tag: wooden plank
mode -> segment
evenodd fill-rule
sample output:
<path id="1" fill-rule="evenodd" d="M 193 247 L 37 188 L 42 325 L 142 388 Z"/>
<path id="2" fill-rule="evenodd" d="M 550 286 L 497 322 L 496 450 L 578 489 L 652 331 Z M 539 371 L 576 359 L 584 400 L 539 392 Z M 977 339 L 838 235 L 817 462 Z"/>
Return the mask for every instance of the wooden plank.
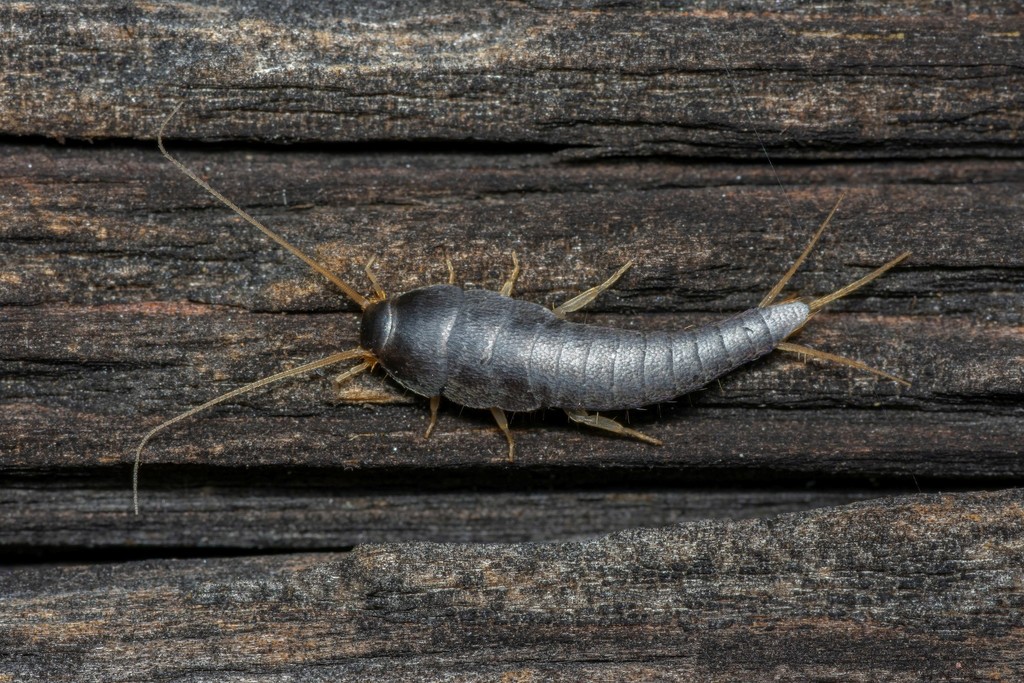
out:
<path id="1" fill-rule="evenodd" d="M 329 11 L 294 9 L 269 0 L 210 5 L 19 2 L 0 8 L 2 24 L 9 27 L 0 61 L 6 84 L 0 96 L 0 131 L 8 134 L 91 139 L 149 139 L 175 102 L 186 99 L 190 110 L 177 129 L 189 137 L 305 141 L 407 141 L 428 140 L 545 144 L 630 154 L 746 155 L 758 146 L 750 130 L 756 127 L 768 149 L 812 156 L 875 157 L 1014 153 L 1022 123 L 1019 37 L 1024 26 L 1017 2 L 964 3 L 940 7 L 926 1 L 866 6 L 843 3 L 772 3 L 768 9 L 713 2 L 679 8 L 632 4 L 562 10 L 541 5 L 444 0 L 423 5 L 334 3 Z"/>
<path id="2" fill-rule="evenodd" d="M 253 466 L 317 471 L 342 488 L 355 471 L 372 473 L 381 505 L 388 505 L 388 489 L 410 481 L 441 490 L 456 476 L 470 488 L 503 489 L 510 477 L 555 478 L 558 488 L 603 479 L 629 488 L 648 488 L 652 466 L 674 481 L 740 485 L 764 480 L 802 490 L 809 481 L 845 479 L 856 488 L 869 478 L 885 487 L 998 485 L 1021 476 L 1020 286 L 1021 163 L 964 161 L 938 164 L 819 166 L 812 186 L 789 185 L 799 214 L 827 207 L 843 188 L 850 192 L 836 225 L 797 283 L 802 292 L 826 292 L 904 248 L 916 251 L 911 263 L 815 320 L 801 337 L 809 345 L 847 354 L 912 378 L 909 391 L 853 372 L 773 357 L 677 404 L 629 416 L 632 422 L 667 442 L 662 449 L 593 434 L 552 413 L 514 418 L 520 462 L 507 466 L 504 445 L 486 416 L 447 406 L 432 442 L 423 441 L 426 406 L 377 375 L 349 384 L 339 406 L 326 375 L 306 378 L 190 421 L 160 436 L 147 450 L 143 500 L 153 512 L 171 516 L 154 535 L 130 525 L 112 535 L 92 493 L 68 495 L 99 546 L 138 535 L 154 546 L 179 546 L 182 509 L 169 499 L 195 500 L 170 465 L 199 465 L 211 486 L 200 508 L 219 510 L 225 538 L 252 539 L 232 511 L 251 505 L 231 483 Z M 331 288 L 263 243 L 150 151 L 10 146 L 3 173 L 5 249 L 0 334 L 4 343 L 3 468 L 29 472 L 34 489 L 47 475 L 71 468 L 91 470 L 106 501 L 128 508 L 126 463 L 145 428 L 241 383 L 355 343 L 357 318 Z M 636 254 L 642 261 L 586 318 L 611 325 L 679 328 L 755 304 L 806 238 L 797 234 L 767 169 L 720 164 L 709 169 L 658 161 L 562 163 L 557 154 L 491 158 L 424 154 L 382 156 L 263 152 L 208 155 L 201 151 L 184 155 L 223 188 L 356 283 L 365 254 L 379 253 L 384 286 L 394 292 L 443 278 L 442 254 L 450 253 L 466 286 L 497 287 L 506 275 L 508 249 L 518 249 L 526 266 L 518 295 L 550 305 L 567 298 Z M 65 511 L 59 477 L 34 510 L 43 548 L 60 544 Z M 10 525 L 24 524 L 16 487 L 5 494 Z M 466 512 L 455 502 L 429 529 L 443 529 Z M 506 533 L 482 528 L 479 538 L 520 538 L 524 530 L 511 521 Z M 350 528 L 334 538 L 342 545 L 375 531 Z M 290 527 L 263 535 L 291 548 Z M 532 529 L 541 538 L 564 538 L 566 528 Z M 589 530 L 608 531 L 625 525 L 607 518 Z M 258 484 L 273 498 L 275 474 Z M 654 504 L 646 523 L 666 519 Z M 23 535 L 9 541 L 29 553 Z"/>
<path id="3" fill-rule="evenodd" d="M 67 395 L 64 400 L 12 402 L 13 430 L 42 419 L 39 410 L 88 410 L 85 428 L 110 448 L 110 420 L 136 416 L 156 420 L 281 366 L 355 344 L 358 318 L 331 287 L 275 249 L 152 155 L 61 151 L 62 180 L 52 177 L 58 167 L 30 160 L 31 170 L 7 182 L 6 241 L 4 338 L 12 375 L 25 378 L 13 397 Z M 573 174 L 575 182 L 612 188 L 597 194 L 554 188 L 541 192 L 516 192 L 519 176 L 500 177 L 501 161 L 477 160 L 475 176 L 495 175 L 489 198 L 453 181 L 440 198 L 429 172 L 437 157 L 403 156 L 389 164 L 381 185 L 409 184 L 406 204 L 394 205 L 385 197 L 354 208 L 319 194 L 330 182 L 312 184 L 291 200 L 303 209 L 272 206 L 258 212 L 352 281 L 362 283 L 360 265 L 372 252 L 379 255 L 383 283 L 393 293 L 443 279 L 442 253 L 450 254 L 466 287 L 497 287 L 507 274 L 509 250 L 520 250 L 525 266 L 518 295 L 547 304 L 563 300 L 635 255 L 641 261 L 615 290 L 594 304 L 589 321 L 654 329 L 685 326 L 752 306 L 807 238 L 788 223 L 765 170 L 748 187 L 672 187 L 675 166 L 656 162 L 631 183 L 632 171 L 598 161 Z M 950 180 L 959 170 L 945 166 L 946 184 L 908 192 L 886 182 L 890 168 L 858 168 L 858 182 L 836 168 L 837 179 L 792 193 L 797 206 L 827 206 L 843 185 L 850 194 L 836 225 L 797 284 L 802 292 L 827 292 L 902 249 L 914 249 L 913 261 L 809 324 L 803 340 L 909 376 L 917 384 L 906 392 L 842 369 L 807 367 L 781 357 L 734 376 L 701 396 L 699 405 L 740 410 L 890 406 L 930 413 L 962 411 L 964 401 L 1015 390 L 1018 283 L 1024 257 L 1014 246 L 1020 232 L 1012 217 L 1020 211 L 1021 163 L 1005 162 L 985 166 L 991 178 L 980 189 Z M 422 403 L 375 376 L 354 383 L 346 397 L 386 406 L 345 423 L 321 379 L 294 383 L 269 396 L 270 417 L 307 396 L 316 398 L 314 409 L 338 431 L 386 436 L 390 430 L 374 422 L 384 410 L 407 414 L 405 422 L 422 422 Z M 252 180 L 238 201 L 259 208 L 286 178 L 302 177 L 302 165 L 276 153 L 209 168 L 229 194 Z M 692 429 L 691 416 L 715 413 L 678 406 L 686 420 L 635 415 L 653 428 Z M 73 457 L 40 453 L 38 464 L 91 464 L 110 458 L 80 448 Z M 125 188 L 114 180 L 131 159 L 148 183 Z M 646 453 L 660 450 L 600 437 L 592 441 Z M 536 176 L 554 173 L 556 159 L 532 160 Z M 967 347 L 983 362 L 944 363 Z M 143 425 L 115 435 L 128 448 Z M 9 156 L 10 172 L 34 153 Z M 974 314 L 988 317 L 985 325 L 963 325 Z M 415 463 L 384 455 L 390 465 Z M 460 424 L 452 415 L 441 426 Z M 34 429 L 22 428 L 28 444 Z M 12 465 L 28 462 L 16 453 Z"/>
<path id="4" fill-rule="evenodd" d="M 75 562 L 169 556 L 212 556 L 265 549 L 292 550 L 342 549 L 364 543 L 415 541 L 450 542 L 539 542 L 578 540 L 635 527 L 654 527 L 702 519 L 744 519 L 849 503 L 889 493 L 867 485 L 855 489 L 847 480 L 842 487 L 821 482 L 796 491 L 788 478 L 771 487 L 770 475 L 754 478 L 755 483 L 745 488 L 716 486 L 710 473 L 687 476 L 663 470 L 644 475 L 634 470 L 595 472 L 581 467 L 574 470 L 509 473 L 498 487 L 494 473 L 472 471 L 440 475 L 422 470 L 405 475 L 260 468 L 238 472 L 177 466 L 149 470 L 147 481 L 161 481 L 159 488 L 147 487 L 142 516 L 127 519 L 125 477 L 106 477 L 94 470 L 5 476 L 0 541 L 6 556 L 27 560 Z M 909 479 L 904 491 L 915 491 Z"/>
<path id="5" fill-rule="evenodd" d="M 366 545 L 346 554 L 312 554 L 200 560 L 157 560 L 110 565 L 22 567 L 0 573 L 1 671 L 9 680 L 469 680 L 751 680 L 1015 680 L 1024 672 L 1021 585 L 1024 580 L 1024 493 L 1019 490 L 988 494 L 913 496 L 760 520 L 695 522 L 657 530 L 638 529 L 579 543 L 503 545 L 417 544 Z"/>
<path id="6" fill-rule="evenodd" d="M 5 36 L 0 132 L 0 553 L 25 566 L 0 572 L 0 680 L 347 678 L 433 676 L 615 679 L 1019 678 L 1021 493 L 922 496 L 750 522 L 702 521 L 663 531 L 629 531 L 598 541 L 541 546 L 377 545 L 335 555 L 257 554 L 416 538 L 450 541 L 560 540 L 699 517 L 740 518 L 842 503 L 879 492 L 1012 486 L 1021 484 L 1024 164 L 1020 161 L 1020 13 L 1016 3 L 780 6 L 778 13 L 711 4 L 694 11 L 635 6 L 576 10 L 438 2 L 425 9 L 332 6 L 330 15 L 268 3 L 155 6 L 24 2 L 0 7 Z M 629 418 L 668 445 L 657 448 L 592 434 L 553 414 L 515 417 L 520 460 L 511 467 L 489 418 L 447 405 L 432 441 L 422 441 L 427 407 L 377 374 L 350 384 L 338 406 L 326 373 L 295 381 L 162 433 L 145 454 L 142 519 L 129 517 L 130 451 L 147 426 L 249 380 L 355 342 L 356 309 L 176 174 L 154 151 L 155 128 L 179 101 L 187 104 L 171 129 L 172 147 L 215 185 L 362 288 L 361 264 L 374 253 L 389 292 L 443 279 L 445 252 L 468 287 L 498 287 L 514 249 L 527 265 L 516 294 L 549 305 L 566 299 L 634 256 L 639 265 L 585 315 L 591 322 L 658 329 L 697 323 L 751 306 L 771 285 L 842 191 L 849 193 L 832 230 L 794 285 L 803 294 L 827 292 L 905 248 L 915 251 L 907 265 L 813 320 L 801 341 L 909 376 L 910 390 L 777 354 L 691 397 Z M 126 562 L 126 558 L 236 554 L 256 556 Z M 755 127 L 777 165 L 783 193 L 763 158 Z"/>

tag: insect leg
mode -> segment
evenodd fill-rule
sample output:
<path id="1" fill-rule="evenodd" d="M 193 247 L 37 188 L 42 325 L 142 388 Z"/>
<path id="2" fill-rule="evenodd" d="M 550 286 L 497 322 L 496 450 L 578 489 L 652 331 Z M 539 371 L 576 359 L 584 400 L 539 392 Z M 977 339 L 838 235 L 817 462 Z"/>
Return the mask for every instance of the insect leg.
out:
<path id="1" fill-rule="evenodd" d="M 513 270 L 508 279 L 502 287 L 500 293 L 504 296 L 511 296 L 512 291 L 514 284 L 517 279 L 520 272 L 520 266 L 515 252 L 512 253 Z"/>
<path id="2" fill-rule="evenodd" d="M 372 256 L 364 268 L 366 275 L 370 281 L 376 297 L 381 301 L 385 300 L 387 298 L 386 294 L 377 280 L 371 269 L 376 260 L 376 256 Z"/>
<path id="3" fill-rule="evenodd" d="M 364 359 L 364 362 L 351 368 L 343 373 L 335 376 L 332 380 L 335 390 L 340 396 L 341 392 L 341 385 L 353 377 L 368 369 L 373 368 L 373 362 Z"/>
<path id="4" fill-rule="evenodd" d="M 614 285 L 635 262 L 631 260 L 620 268 L 609 278 L 601 284 L 587 290 L 553 309 L 554 314 L 559 317 L 563 317 L 568 313 L 581 309 L 590 303 L 602 293 Z"/>
<path id="5" fill-rule="evenodd" d="M 662 445 L 661 441 L 637 431 L 626 427 L 611 419 L 594 414 L 589 414 L 581 410 L 565 410 L 566 414 L 572 421 L 632 438 L 655 445 Z"/>
<path id="6" fill-rule="evenodd" d="M 496 421 L 499 427 L 503 432 L 507 439 L 509 445 L 508 462 L 514 462 L 514 454 L 515 450 L 513 437 L 510 431 L 506 417 L 502 409 L 493 406 L 490 410 Z"/>
<path id="7" fill-rule="evenodd" d="M 456 279 L 454 267 L 452 262 L 450 258 L 445 254 L 445 262 L 448 272 L 448 285 L 454 285 Z"/>
<path id="8" fill-rule="evenodd" d="M 439 395 L 437 396 L 430 397 L 430 406 L 431 416 L 429 424 L 424 435 L 424 439 L 429 439 L 436 424 L 439 405 L 441 398 Z"/>

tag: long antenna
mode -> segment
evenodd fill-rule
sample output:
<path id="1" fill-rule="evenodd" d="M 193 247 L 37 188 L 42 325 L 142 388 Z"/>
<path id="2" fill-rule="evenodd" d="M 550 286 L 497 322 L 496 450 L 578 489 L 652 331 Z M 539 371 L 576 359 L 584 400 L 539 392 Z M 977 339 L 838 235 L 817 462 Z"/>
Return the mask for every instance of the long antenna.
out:
<path id="1" fill-rule="evenodd" d="M 370 303 L 369 300 L 334 274 L 253 217 L 215 189 L 184 164 L 167 152 L 162 141 L 168 124 L 184 104 L 180 102 L 165 119 L 159 129 L 157 139 L 159 149 L 164 156 L 182 172 L 242 218 L 258 229 L 275 242 L 300 259 L 313 269 L 334 284 L 348 297 L 365 310 Z"/>
<path id="2" fill-rule="evenodd" d="M 138 485 L 142 451 L 152 438 L 161 431 L 197 413 L 236 397 L 288 378 L 356 358 L 362 358 L 362 362 L 341 375 L 338 381 L 350 378 L 372 367 L 376 360 L 370 352 L 359 347 L 333 354 L 325 358 L 260 379 L 228 392 L 166 420 L 149 431 L 139 444 L 135 452 L 132 480 L 134 514 L 139 515 Z M 238 215 L 334 284 L 348 297 L 365 310 L 371 302 L 337 276 L 249 214 L 215 189 L 167 151 L 163 143 L 163 138 L 169 122 L 181 109 L 183 103 L 179 103 L 163 121 L 158 131 L 157 142 L 161 153 L 179 170 Z"/>
<path id="3" fill-rule="evenodd" d="M 371 367 L 372 354 L 359 347 L 342 352 L 336 353 L 319 360 L 265 377 L 228 392 L 177 415 L 156 426 L 145 435 L 136 449 L 133 470 L 133 506 L 135 515 L 139 514 L 138 484 L 142 450 L 156 434 L 170 426 L 204 410 L 241 395 L 282 380 L 355 358 L 363 358 L 364 362 L 352 368 L 339 377 L 337 381 L 343 381 Z"/>

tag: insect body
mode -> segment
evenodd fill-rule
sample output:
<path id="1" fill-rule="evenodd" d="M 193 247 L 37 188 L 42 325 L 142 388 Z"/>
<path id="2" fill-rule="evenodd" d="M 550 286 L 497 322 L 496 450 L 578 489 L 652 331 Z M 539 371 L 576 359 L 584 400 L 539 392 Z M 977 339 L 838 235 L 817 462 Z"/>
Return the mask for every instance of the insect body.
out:
<path id="1" fill-rule="evenodd" d="M 466 407 L 526 411 L 547 408 L 592 411 L 622 410 L 666 401 L 700 387 L 727 372 L 770 351 L 806 321 L 810 312 L 807 304 L 798 301 L 749 311 L 706 327 L 679 332 L 647 332 L 566 322 L 548 308 L 485 290 L 465 290 L 449 285 L 436 285 L 411 291 L 372 305 L 363 314 L 360 345 L 371 352 L 394 380 L 422 396 L 443 396 Z"/>
<path id="2" fill-rule="evenodd" d="M 138 513 L 138 470 L 143 448 L 157 432 L 202 410 L 279 380 L 346 361 L 361 360 L 335 380 L 342 382 L 378 364 L 400 385 L 430 399 L 431 417 L 426 436 L 434 429 L 441 395 L 470 408 L 489 408 L 507 439 L 509 460 L 514 459 L 514 442 L 503 411 L 527 411 L 543 408 L 561 408 L 576 422 L 656 444 L 661 442 L 591 411 L 623 410 L 665 401 L 698 388 L 737 367 L 777 349 L 847 364 L 899 382 L 905 381 L 855 361 L 786 342 L 787 338 L 806 323 L 815 311 L 875 279 L 908 256 L 907 252 L 838 291 L 811 301 L 774 302 L 811 250 L 836 211 L 835 207 L 800 256 L 757 307 L 704 327 L 676 332 L 650 332 L 585 325 L 564 320 L 564 315 L 587 305 L 616 282 L 633 263 L 627 263 L 603 283 L 552 309 L 510 297 L 520 267 L 513 254 L 514 271 L 500 291 L 466 290 L 453 285 L 454 275 L 449 262 L 449 284 L 423 287 L 388 298 L 367 267 L 366 272 L 374 287 L 374 297 L 365 297 L 220 194 L 164 150 L 162 138 L 167 118 L 158 135 L 159 148 L 172 163 L 239 215 L 330 280 L 363 309 L 359 346 L 245 385 L 176 416 L 149 431 L 136 450 L 133 484 L 135 509 Z"/>

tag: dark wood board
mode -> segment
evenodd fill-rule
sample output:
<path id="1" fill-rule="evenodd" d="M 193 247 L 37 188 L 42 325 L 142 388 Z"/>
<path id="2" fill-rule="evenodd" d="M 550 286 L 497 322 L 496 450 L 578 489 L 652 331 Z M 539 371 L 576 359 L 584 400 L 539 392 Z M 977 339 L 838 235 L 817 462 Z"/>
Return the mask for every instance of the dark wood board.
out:
<path id="1" fill-rule="evenodd" d="M 350 552 L 191 560 L 154 560 L 116 565 L 28 566 L 0 573 L 7 612 L 20 617 L 0 630 L 0 664 L 22 681 L 375 680 L 751 680 L 1014 680 L 1024 664 L 1024 552 L 1024 495 L 1018 490 L 994 494 L 918 495 L 761 520 L 696 522 L 660 529 L 635 529 L 586 542 L 554 544 L 386 544 L 361 546 Z"/>
<path id="2" fill-rule="evenodd" d="M 1014 3 L 877 6 L 841 4 L 683 7 L 436 3 L 407 8 L 223 3 L 218 5 L 26 3 L 0 8 L 0 25 L 7 26 L 0 105 L 0 554 L 22 564 L 12 586 L 50 562 L 84 562 L 81 603 L 111 604 L 120 588 L 109 571 L 153 577 L 142 558 L 209 558 L 207 581 L 245 583 L 294 561 L 261 553 L 345 550 L 353 545 L 418 540 L 470 543 L 579 540 L 625 529 L 715 518 L 745 519 L 819 508 L 804 520 L 850 514 L 837 506 L 883 494 L 1019 487 L 1024 473 L 1024 162 L 1021 143 L 1023 17 Z M 658 330 L 697 324 L 751 307 L 770 288 L 841 194 L 847 194 L 832 227 L 791 288 L 801 294 L 827 293 L 907 248 L 914 254 L 906 264 L 815 318 L 798 341 L 852 357 L 911 379 L 909 390 L 853 371 L 774 354 L 687 398 L 620 417 L 666 443 L 659 448 L 591 433 L 554 412 L 513 416 L 519 458 L 512 466 L 490 416 L 446 404 L 432 440 L 422 439 L 429 409 L 379 373 L 358 378 L 336 396 L 327 371 L 294 380 L 187 421 L 158 436 L 144 454 L 141 518 L 130 516 L 130 461 L 139 437 L 159 421 L 256 378 L 356 344 L 357 308 L 173 169 L 155 150 L 155 130 L 176 104 L 185 103 L 169 129 L 169 147 L 214 185 L 365 292 L 368 257 L 389 293 L 444 280 L 446 254 L 466 287 L 499 288 L 515 251 L 525 266 L 515 296 L 555 306 L 635 257 L 633 270 L 577 320 Z M 490 553 L 531 563 L 537 547 L 442 545 L 435 560 L 468 566 Z M 704 668 L 635 665 L 613 654 L 586 676 L 684 678 Z M 964 494 L 932 509 L 942 525 L 992 499 Z M 537 644 L 538 674 L 572 675 Z M 1008 564 L 992 572 L 1015 600 L 1021 585 Z M 908 499 L 872 507 L 881 520 L 914 504 Z M 656 662 L 659 635 L 631 661 Z M 643 638 L 642 618 L 609 631 Z M 297 564 L 359 561 L 307 554 Z M 869 651 L 861 642 L 835 660 L 849 662 Z M 450 661 L 465 661 L 475 646 L 466 638 Z M 927 571 L 940 571 L 945 554 L 922 558 Z M 745 613 L 781 615 L 769 601 Z M 514 671 L 481 665 L 472 676 Z M 871 662 L 847 668 L 871 678 Z M 252 676 L 275 671 L 261 659 Z M 901 575 L 898 560 L 879 571 Z"/>
<path id="3" fill-rule="evenodd" d="M 147 139 L 175 103 L 186 97 L 191 115 L 179 128 L 188 137 L 280 141 L 454 141 L 544 144 L 620 154 L 749 155 L 755 126 L 766 146 L 817 158 L 824 154 L 888 158 L 934 152 L 1003 154 L 1018 143 L 1022 117 L 1020 33 L 1024 25 L 1017 2 L 900 3 L 786 2 L 758 3 L 479 3 L 445 0 L 424 3 L 250 2 L 116 3 L 17 2 L 0 10 L 10 38 L 1 62 L 7 86 L 0 98 L 0 130 L 17 135 L 96 139 Z"/>

